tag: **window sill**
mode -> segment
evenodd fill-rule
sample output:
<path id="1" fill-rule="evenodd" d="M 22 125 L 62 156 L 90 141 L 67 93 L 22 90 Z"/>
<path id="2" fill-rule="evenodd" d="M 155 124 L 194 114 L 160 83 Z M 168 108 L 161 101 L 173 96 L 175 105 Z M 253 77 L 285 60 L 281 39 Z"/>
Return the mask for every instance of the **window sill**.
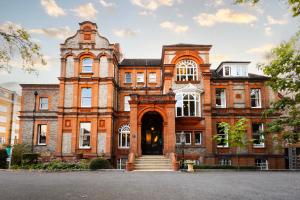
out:
<path id="1" fill-rule="evenodd" d="M 47 144 L 38 144 L 35 146 L 47 146 Z"/>
<path id="2" fill-rule="evenodd" d="M 120 149 L 127 150 L 131 147 L 118 147 Z"/>
<path id="3" fill-rule="evenodd" d="M 91 72 L 80 72 L 80 75 L 93 75 L 95 73 Z"/>
<path id="4" fill-rule="evenodd" d="M 189 83 L 194 84 L 198 84 L 201 82 L 197 80 L 198 81 L 175 81 L 176 84 L 188 84 Z"/>
<path id="5" fill-rule="evenodd" d="M 90 150 L 92 148 L 90 147 L 79 147 L 79 150 Z"/>
<path id="6" fill-rule="evenodd" d="M 217 148 L 229 148 L 229 146 L 217 146 Z"/>
<path id="7" fill-rule="evenodd" d="M 263 107 L 251 107 L 251 109 L 261 109 Z"/>
<path id="8" fill-rule="evenodd" d="M 266 148 L 266 146 L 253 146 L 253 148 L 258 149 Z"/>
<path id="9" fill-rule="evenodd" d="M 131 82 L 126 82 L 123 84 L 127 85 L 131 85 L 133 83 Z"/>
<path id="10" fill-rule="evenodd" d="M 221 109 L 225 109 L 227 107 L 225 106 L 217 106 L 214 108 Z"/>

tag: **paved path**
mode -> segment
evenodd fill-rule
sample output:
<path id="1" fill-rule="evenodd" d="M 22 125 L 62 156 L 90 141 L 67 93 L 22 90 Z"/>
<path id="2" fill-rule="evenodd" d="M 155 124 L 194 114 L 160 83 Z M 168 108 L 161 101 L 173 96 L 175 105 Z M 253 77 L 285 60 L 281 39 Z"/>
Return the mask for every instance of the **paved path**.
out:
<path id="1" fill-rule="evenodd" d="M 155 200 L 174 199 L 212 200 L 245 200 L 249 199 L 262 200 L 266 199 L 275 200 L 300 200 L 300 172 L 203 172 L 191 174 L 180 172 L 78 172 L 56 173 L 24 172 L 12 172 L 0 171 L 0 200 L 16 200 L 21 199 L 36 200 L 83 199 L 112 200 L 141 200 L 148 199 Z"/>

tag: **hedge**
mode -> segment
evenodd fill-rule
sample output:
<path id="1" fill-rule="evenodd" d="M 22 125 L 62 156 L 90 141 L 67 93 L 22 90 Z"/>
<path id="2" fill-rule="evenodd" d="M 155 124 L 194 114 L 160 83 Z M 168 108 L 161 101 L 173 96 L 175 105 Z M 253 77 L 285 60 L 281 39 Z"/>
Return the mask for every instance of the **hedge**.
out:
<path id="1" fill-rule="evenodd" d="M 7 160 L 8 156 L 6 150 L 7 149 L 0 149 L 0 169 L 6 169 L 7 167 Z"/>

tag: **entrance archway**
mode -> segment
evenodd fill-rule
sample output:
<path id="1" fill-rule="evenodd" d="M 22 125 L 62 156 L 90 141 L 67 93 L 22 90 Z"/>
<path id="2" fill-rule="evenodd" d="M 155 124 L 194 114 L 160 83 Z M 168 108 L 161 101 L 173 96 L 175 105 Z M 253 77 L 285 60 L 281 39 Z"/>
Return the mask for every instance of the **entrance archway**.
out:
<path id="1" fill-rule="evenodd" d="M 145 155 L 161 155 L 163 152 L 163 119 L 159 113 L 157 112 L 150 111 L 150 112 L 145 113 L 142 118 L 142 129 L 141 136 L 142 134 L 141 140 L 142 154 Z"/>

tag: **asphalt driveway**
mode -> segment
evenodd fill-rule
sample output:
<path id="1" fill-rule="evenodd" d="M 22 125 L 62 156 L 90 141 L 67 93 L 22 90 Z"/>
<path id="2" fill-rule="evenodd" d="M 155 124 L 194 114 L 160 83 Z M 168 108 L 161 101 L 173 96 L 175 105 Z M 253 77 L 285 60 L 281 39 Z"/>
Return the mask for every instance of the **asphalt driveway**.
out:
<path id="1" fill-rule="evenodd" d="M 296 200 L 300 199 L 300 172 L 201 172 L 192 174 L 181 172 L 98 172 L 59 172 L 55 173 L 35 172 L 14 172 L 0 171 L 0 200 L 14 200 L 23 199 L 30 200 L 71 199 L 78 200 L 76 199 L 119 200 L 141 200 L 146 199 L 157 200 L 172 199 L 215 200 L 223 200 L 230 199 L 245 200 L 250 199 L 261 200 L 265 199 L 280 200 Z"/>

